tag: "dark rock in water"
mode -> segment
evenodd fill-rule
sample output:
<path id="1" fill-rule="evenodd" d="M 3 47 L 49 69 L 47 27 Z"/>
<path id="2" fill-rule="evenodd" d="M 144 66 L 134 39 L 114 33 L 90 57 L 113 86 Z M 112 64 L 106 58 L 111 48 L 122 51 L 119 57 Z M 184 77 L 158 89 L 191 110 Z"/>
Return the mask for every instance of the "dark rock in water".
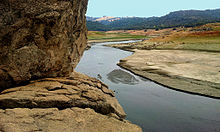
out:
<path id="1" fill-rule="evenodd" d="M 107 74 L 109 80 L 112 82 L 117 84 L 120 83 L 131 85 L 134 85 L 138 83 L 139 82 L 134 76 L 127 72 L 120 69 L 116 69 L 111 72 Z"/>
<path id="2" fill-rule="evenodd" d="M 99 73 L 97 76 L 98 79 L 102 80 L 102 77 Z"/>
<path id="3" fill-rule="evenodd" d="M 25 1 L 23 0 L 4 0 L 0 2 L 0 85 L 1 89 L 11 87 L 29 80 L 39 78 L 47 77 L 68 76 L 73 70 L 78 63 L 82 55 L 85 48 L 86 48 L 87 34 L 85 15 L 87 8 L 87 0 L 32 0 Z"/>

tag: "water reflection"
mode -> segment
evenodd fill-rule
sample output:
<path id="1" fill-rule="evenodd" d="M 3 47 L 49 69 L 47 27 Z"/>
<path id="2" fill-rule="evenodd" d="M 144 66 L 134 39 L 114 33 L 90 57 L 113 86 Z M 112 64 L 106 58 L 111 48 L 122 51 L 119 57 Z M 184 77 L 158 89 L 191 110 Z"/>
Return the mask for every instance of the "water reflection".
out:
<path id="1" fill-rule="evenodd" d="M 127 84 L 132 85 L 138 84 L 139 81 L 132 75 L 129 73 L 120 69 L 116 69 L 107 74 L 107 79 L 114 83 L 118 84 L 119 83 Z"/>

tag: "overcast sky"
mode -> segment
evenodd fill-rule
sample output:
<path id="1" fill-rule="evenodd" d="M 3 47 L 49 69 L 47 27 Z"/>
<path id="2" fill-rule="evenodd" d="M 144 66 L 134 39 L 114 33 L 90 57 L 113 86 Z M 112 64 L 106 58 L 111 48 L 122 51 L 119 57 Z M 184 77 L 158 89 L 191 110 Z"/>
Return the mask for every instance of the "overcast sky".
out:
<path id="1" fill-rule="evenodd" d="M 168 14 L 169 12 L 181 10 L 196 9 L 202 10 L 209 9 L 220 9 L 220 0 L 89 0 L 88 10 L 87 12 L 87 16 L 99 17 L 104 16 L 132 16 L 145 17 L 158 16 L 162 16 Z"/>

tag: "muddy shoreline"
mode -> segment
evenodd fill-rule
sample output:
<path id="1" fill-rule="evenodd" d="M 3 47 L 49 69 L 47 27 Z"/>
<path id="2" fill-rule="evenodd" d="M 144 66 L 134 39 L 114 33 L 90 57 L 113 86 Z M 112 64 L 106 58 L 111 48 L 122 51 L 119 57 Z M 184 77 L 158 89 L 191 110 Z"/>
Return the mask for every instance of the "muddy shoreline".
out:
<path id="1" fill-rule="evenodd" d="M 120 63 L 118 63 L 118 67 L 119 65 L 120 67 L 129 71 L 134 74 L 149 80 L 156 83 L 157 84 L 161 85 L 169 89 L 171 89 L 177 91 L 191 94 L 196 95 L 203 96 L 215 99 L 220 99 L 220 97 L 219 96 L 215 96 L 204 94 L 198 92 L 194 92 L 186 90 L 181 89 L 178 87 L 179 88 L 173 87 L 172 86 L 157 79 L 156 79 L 158 75 L 158 78 L 161 78 L 159 79 L 163 78 L 163 80 L 168 79 L 167 77 L 163 77 L 159 75 L 154 74 L 150 74 L 149 72 L 148 76 L 146 73 L 144 73 L 141 71 L 134 70 L 129 67 L 126 66 Z M 171 80 L 175 82 L 178 80 L 170 78 L 169 78 L 170 80 L 168 81 L 172 81 Z M 192 86 L 196 86 L 197 85 L 189 84 Z M 186 84 L 190 82 L 185 82 Z M 194 80 L 195 82 L 197 81 L 195 80 Z M 182 81 L 184 81 L 183 79 Z M 193 82 L 193 79 L 192 80 Z"/>

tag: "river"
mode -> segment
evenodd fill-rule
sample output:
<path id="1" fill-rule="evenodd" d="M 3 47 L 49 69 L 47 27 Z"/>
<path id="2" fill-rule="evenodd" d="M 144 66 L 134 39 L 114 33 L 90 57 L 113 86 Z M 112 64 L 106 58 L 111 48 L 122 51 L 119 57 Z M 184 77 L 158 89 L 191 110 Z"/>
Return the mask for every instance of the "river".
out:
<path id="1" fill-rule="evenodd" d="M 82 73 L 86 74 L 89 76 L 94 77 L 102 81 L 109 86 L 109 88 L 115 91 L 116 97 L 124 109 L 127 114 L 127 120 L 142 127 L 143 131 L 150 132 L 220 132 L 220 100 L 216 99 L 213 99 L 201 96 L 188 94 L 187 93 L 175 91 L 164 87 L 153 82 L 143 78 L 135 75 L 130 72 L 119 67 L 117 64 L 119 60 L 133 54 L 130 52 L 108 47 L 102 45 L 110 44 L 125 43 L 123 42 L 106 42 L 104 43 L 98 43 L 92 46 L 92 48 L 84 52 L 84 54 L 80 62 L 75 70 Z M 134 42 L 132 41 L 125 41 L 128 42 Z"/>

